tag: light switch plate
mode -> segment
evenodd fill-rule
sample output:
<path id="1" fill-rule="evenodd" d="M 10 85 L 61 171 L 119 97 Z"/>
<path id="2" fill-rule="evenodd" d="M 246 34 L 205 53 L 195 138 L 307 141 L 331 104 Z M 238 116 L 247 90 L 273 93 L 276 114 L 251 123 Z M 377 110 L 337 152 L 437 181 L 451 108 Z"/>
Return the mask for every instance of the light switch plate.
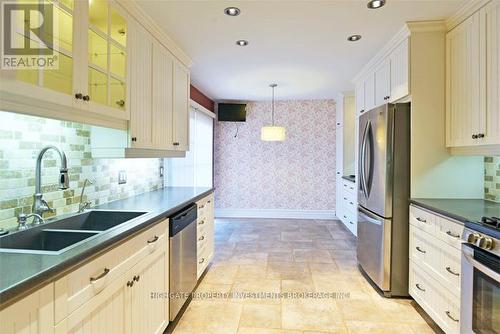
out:
<path id="1" fill-rule="evenodd" d="M 125 184 L 127 181 L 127 175 L 125 170 L 121 170 L 120 172 L 119 170 L 118 179 L 118 184 Z"/>

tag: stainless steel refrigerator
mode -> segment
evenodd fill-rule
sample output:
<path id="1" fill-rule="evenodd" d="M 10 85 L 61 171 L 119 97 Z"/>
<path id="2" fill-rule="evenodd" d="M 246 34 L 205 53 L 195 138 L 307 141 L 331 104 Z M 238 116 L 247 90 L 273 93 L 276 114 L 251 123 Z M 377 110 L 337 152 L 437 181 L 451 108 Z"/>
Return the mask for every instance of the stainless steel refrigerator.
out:
<path id="1" fill-rule="evenodd" d="M 405 102 L 400 104 L 386 104 L 366 112 L 359 117 L 358 202 L 358 233 L 357 254 L 358 262 L 362 269 L 386 296 L 408 296 L 408 238 L 410 182 L 410 104 Z"/>

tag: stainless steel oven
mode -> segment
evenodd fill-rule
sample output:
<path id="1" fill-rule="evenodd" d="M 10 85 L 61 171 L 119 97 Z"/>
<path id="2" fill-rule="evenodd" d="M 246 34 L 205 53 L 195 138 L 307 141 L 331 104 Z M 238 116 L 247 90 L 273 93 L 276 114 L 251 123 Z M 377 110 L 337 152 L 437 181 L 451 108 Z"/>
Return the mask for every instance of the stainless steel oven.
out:
<path id="1" fill-rule="evenodd" d="M 482 234 L 475 230 L 466 229 L 464 236 L 467 242 L 462 244 L 462 261 L 461 296 L 461 333 L 490 334 L 500 334 L 500 263 L 498 253 L 498 239 Z"/>

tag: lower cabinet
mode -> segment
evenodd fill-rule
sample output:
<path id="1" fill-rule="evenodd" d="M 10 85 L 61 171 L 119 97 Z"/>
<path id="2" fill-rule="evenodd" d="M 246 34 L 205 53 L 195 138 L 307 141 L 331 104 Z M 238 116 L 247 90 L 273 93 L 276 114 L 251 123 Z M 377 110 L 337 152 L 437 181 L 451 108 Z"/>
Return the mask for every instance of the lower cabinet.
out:
<path id="1" fill-rule="evenodd" d="M 214 256 L 214 199 L 213 194 L 211 194 L 197 202 L 198 211 L 197 226 L 197 278 L 199 279 Z"/>
<path id="2" fill-rule="evenodd" d="M 446 333 L 460 333 L 460 295 L 461 257 L 460 240 L 464 225 L 411 205 L 410 210 L 409 260 L 409 293 L 415 300 L 441 328 Z"/>
<path id="3" fill-rule="evenodd" d="M 352 233 L 357 237 L 357 200 L 356 187 L 355 182 L 349 181 L 342 178 L 340 193 L 336 196 L 340 196 L 340 208 L 337 209 L 337 216 Z"/>
<path id="4" fill-rule="evenodd" d="M 54 285 L 52 283 L 0 311 L 0 333 L 5 334 L 23 333 L 40 334 L 47 334 L 54 333 L 53 320 L 54 322 Z"/>

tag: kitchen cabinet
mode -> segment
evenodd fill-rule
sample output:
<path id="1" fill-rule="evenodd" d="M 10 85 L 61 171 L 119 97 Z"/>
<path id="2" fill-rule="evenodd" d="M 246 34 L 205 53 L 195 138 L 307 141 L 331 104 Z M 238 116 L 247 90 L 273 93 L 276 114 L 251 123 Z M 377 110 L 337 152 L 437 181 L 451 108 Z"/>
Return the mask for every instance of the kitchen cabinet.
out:
<path id="1" fill-rule="evenodd" d="M 409 41 L 407 36 L 395 45 L 391 45 L 385 53 L 367 69 L 359 77 L 354 80 L 355 85 L 356 105 L 357 115 L 386 103 L 392 103 L 401 99 L 409 95 Z"/>
<path id="2" fill-rule="evenodd" d="M 410 259 L 409 293 L 446 333 L 460 333 L 459 321 L 460 311 L 461 242 L 460 242 L 464 227 L 460 223 L 412 205 L 410 211 L 409 261 Z"/>
<path id="3" fill-rule="evenodd" d="M 25 333 L 40 334 L 47 334 L 54 333 L 54 285 L 51 283 L 0 311 L 0 332 L 3 334 Z"/>
<path id="4" fill-rule="evenodd" d="M 190 80 L 189 71 L 178 61 L 174 61 L 174 68 L 173 99 L 173 120 L 172 124 L 173 128 L 173 144 L 178 151 L 185 151 L 189 150 L 189 100 Z"/>
<path id="5" fill-rule="evenodd" d="M 197 278 L 199 279 L 214 256 L 214 214 L 214 197 L 212 193 L 210 195 L 202 199 L 197 202 L 197 239 L 198 237 L 197 246 Z"/>
<path id="6" fill-rule="evenodd" d="M 53 50 L 59 61 L 59 68 L 52 70 L 5 70 L 1 72 L 2 84 L 0 90 L 3 105 L 2 109 L 50 117 L 115 127 L 126 127 L 126 121 L 130 118 L 128 104 L 128 51 L 127 47 L 128 31 L 128 15 L 114 2 L 102 0 L 88 1 L 68 1 L 54 2 L 54 9 L 57 13 L 58 23 L 61 28 L 54 37 L 58 42 L 57 50 Z"/>
<path id="7" fill-rule="evenodd" d="M 153 101 L 152 89 L 153 83 L 151 76 L 153 64 L 153 38 L 139 23 L 135 23 L 130 33 L 131 57 L 131 89 L 132 95 L 130 109 L 131 107 L 130 134 L 131 146 L 135 148 L 153 148 L 153 111 L 152 107 Z"/>
<path id="8" fill-rule="evenodd" d="M 383 61 L 375 70 L 375 105 L 377 106 L 382 105 L 387 102 L 390 97 L 390 91 L 391 65 L 390 58 Z"/>
<path id="9" fill-rule="evenodd" d="M 500 1 L 494 0 L 474 13 L 447 33 L 446 40 L 447 59 L 446 60 L 446 145 L 454 154 L 497 154 L 500 150 L 500 134 L 499 81 L 500 73 L 499 56 L 500 34 L 499 29 Z"/>

